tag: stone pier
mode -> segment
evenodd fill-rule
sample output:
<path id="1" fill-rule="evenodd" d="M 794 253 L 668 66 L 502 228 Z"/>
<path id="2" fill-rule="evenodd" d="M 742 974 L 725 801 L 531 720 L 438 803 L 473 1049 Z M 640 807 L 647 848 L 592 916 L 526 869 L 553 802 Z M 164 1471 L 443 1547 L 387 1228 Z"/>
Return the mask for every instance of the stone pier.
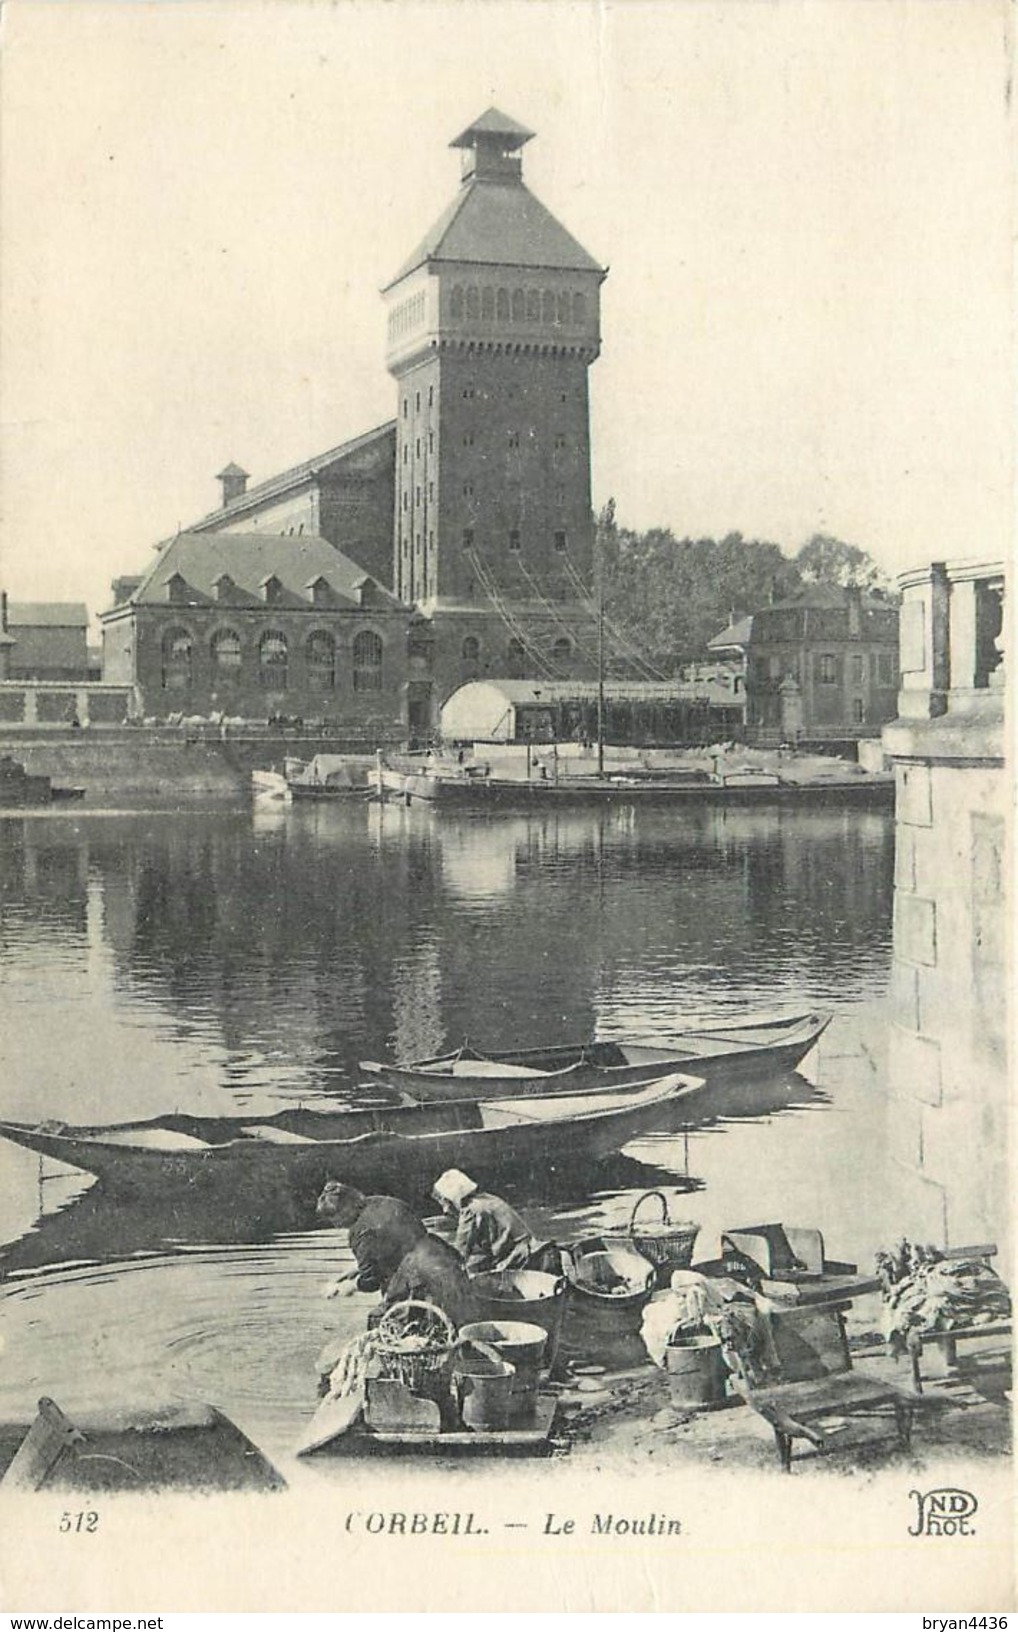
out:
<path id="1" fill-rule="evenodd" d="M 1007 1020 L 1007 815 L 1011 793 L 1004 748 L 1004 569 L 998 562 L 939 562 L 901 577 L 901 684 L 897 718 L 884 729 L 882 744 L 896 771 L 896 852 L 892 1005 L 889 1068 L 891 1154 L 900 1176 L 902 1231 L 911 1238 L 951 1246 L 996 1240 L 1006 1257 L 1009 1235 Z"/>

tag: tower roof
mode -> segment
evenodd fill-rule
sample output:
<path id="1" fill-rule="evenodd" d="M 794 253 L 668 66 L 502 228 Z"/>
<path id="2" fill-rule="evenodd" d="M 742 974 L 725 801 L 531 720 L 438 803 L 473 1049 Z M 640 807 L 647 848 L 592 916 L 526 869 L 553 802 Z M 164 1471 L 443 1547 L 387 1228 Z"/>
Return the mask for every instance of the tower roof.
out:
<path id="1" fill-rule="evenodd" d="M 491 107 L 449 144 L 452 148 L 470 148 L 476 145 L 478 136 L 503 137 L 501 145 L 505 151 L 515 151 L 533 138 L 534 133 L 496 108 Z"/>
<path id="2" fill-rule="evenodd" d="M 456 196 L 391 280 L 388 288 L 428 262 L 452 262 L 603 273 L 602 267 L 523 184 L 519 160 L 507 157 L 531 139 L 533 133 L 495 108 L 490 108 L 449 144 L 470 151 L 496 149 L 504 156 L 467 173 Z"/>

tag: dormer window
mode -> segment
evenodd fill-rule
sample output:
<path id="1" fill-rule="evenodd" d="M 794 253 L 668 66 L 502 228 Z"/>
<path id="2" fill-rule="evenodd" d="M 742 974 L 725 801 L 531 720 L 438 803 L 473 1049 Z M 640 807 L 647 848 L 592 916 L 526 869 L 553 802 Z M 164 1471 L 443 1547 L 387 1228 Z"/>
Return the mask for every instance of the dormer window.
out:
<path id="1" fill-rule="evenodd" d="M 283 586 L 277 575 L 271 574 L 261 581 L 260 587 L 265 604 L 273 604 L 279 601 L 281 591 Z"/>
<path id="2" fill-rule="evenodd" d="M 166 583 L 167 601 L 171 604 L 186 604 L 193 603 L 195 597 L 186 579 L 179 572 L 171 575 Z"/>
<path id="3" fill-rule="evenodd" d="M 332 587 L 324 575 L 320 575 L 309 583 L 307 587 L 312 603 L 317 606 L 329 604 L 332 598 Z"/>
<path id="4" fill-rule="evenodd" d="M 229 602 L 233 596 L 236 586 L 230 574 L 223 572 L 215 579 L 213 584 L 216 600 L 221 603 Z"/>

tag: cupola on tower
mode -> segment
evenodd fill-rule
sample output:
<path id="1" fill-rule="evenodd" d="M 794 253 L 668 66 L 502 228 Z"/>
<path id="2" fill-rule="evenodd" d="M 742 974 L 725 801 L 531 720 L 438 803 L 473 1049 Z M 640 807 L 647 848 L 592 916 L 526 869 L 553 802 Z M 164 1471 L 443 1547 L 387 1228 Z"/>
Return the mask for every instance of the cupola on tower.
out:
<path id="1" fill-rule="evenodd" d="M 387 366 L 398 382 L 394 539 L 396 592 L 435 620 L 438 640 L 447 613 L 471 631 L 463 649 L 476 655 L 479 672 L 535 674 L 539 651 L 557 651 L 556 673 L 578 673 L 577 661 L 568 662 L 562 631 L 571 618 L 590 618 L 581 601 L 592 574 L 588 368 L 600 353 L 599 290 L 606 273 L 523 184 L 521 151 L 533 134 L 514 120 L 491 108 L 450 143 L 463 153 L 459 194 L 384 291 L 388 309 Z"/>

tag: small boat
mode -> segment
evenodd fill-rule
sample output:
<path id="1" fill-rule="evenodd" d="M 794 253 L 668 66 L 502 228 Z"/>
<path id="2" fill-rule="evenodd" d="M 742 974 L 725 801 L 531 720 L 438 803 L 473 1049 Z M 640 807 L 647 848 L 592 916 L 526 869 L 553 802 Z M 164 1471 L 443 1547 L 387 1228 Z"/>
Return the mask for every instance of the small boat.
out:
<path id="1" fill-rule="evenodd" d="M 393 1066 L 371 1061 L 360 1061 L 360 1069 L 380 1077 L 419 1102 L 448 1101 L 551 1094 L 556 1091 L 589 1092 L 616 1087 L 656 1072 L 692 1071 L 708 1083 L 767 1078 L 794 1069 L 819 1040 L 832 1016 L 811 1010 L 792 1014 L 746 1016 L 675 1034 L 667 1043 L 598 1041 L 519 1050 L 483 1050 L 466 1044 L 453 1053 Z"/>
<path id="2" fill-rule="evenodd" d="M 122 1491 L 135 1493 L 184 1488 L 199 1491 L 276 1491 L 285 1488 L 285 1481 L 256 1445 L 216 1408 L 204 1403 L 174 1403 L 152 1410 L 122 1410 L 70 1419 L 51 1398 L 44 1397 L 38 1401 L 38 1413 L 32 1424 L 0 1424 L 0 1485 L 4 1493 L 42 1490 L 76 1492 Z M 86 1531 L 95 1527 L 95 1515 L 78 1514 L 78 1528 Z"/>
<path id="3" fill-rule="evenodd" d="M 359 1186 L 396 1185 L 415 1193 L 429 1188 L 434 1176 L 450 1166 L 494 1174 L 515 1166 L 547 1168 L 559 1162 L 574 1164 L 601 1160 L 641 1134 L 685 1118 L 685 1107 L 703 1087 L 701 1079 L 679 1073 L 645 1075 L 642 1080 L 607 1092 L 558 1094 L 420 1107 L 416 1105 L 333 1111 L 288 1109 L 266 1117 L 206 1117 L 175 1113 L 144 1121 L 92 1126 L 0 1122 L 0 1137 L 94 1175 L 110 1186 L 130 1190 L 162 1182 L 189 1185 L 210 1181 L 242 1190 L 271 1182 L 317 1186 L 334 1177 Z"/>
<path id="4" fill-rule="evenodd" d="M 364 799 L 369 791 L 364 779 L 358 780 L 348 759 L 341 755 L 317 754 L 304 766 L 293 771 L 287 769 L 285 780 L 290 800 L 327 799 L 359 797 Z"/>

